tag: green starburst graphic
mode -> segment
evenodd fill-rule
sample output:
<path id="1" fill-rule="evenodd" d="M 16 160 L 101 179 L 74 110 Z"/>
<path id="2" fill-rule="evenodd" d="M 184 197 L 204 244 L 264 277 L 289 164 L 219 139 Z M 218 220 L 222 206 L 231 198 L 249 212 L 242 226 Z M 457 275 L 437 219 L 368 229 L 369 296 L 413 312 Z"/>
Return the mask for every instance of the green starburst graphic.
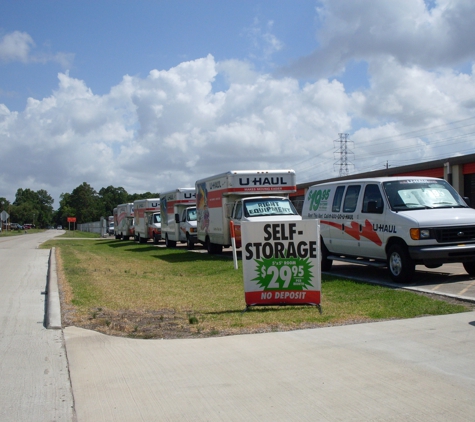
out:
<path id="1" fill-rule="evenodd" d="M 257 285 L 265 291 L 278 290 L 306 290 L 314 286 L 312 282 L 314 276 L 312 271 L 313 265 L 308 258 L 271 258 L 267 259 L 261 259 L 255 260 L 256 266 L 255 270 L 256 276 L 252 281 L 257 282 Z"/>

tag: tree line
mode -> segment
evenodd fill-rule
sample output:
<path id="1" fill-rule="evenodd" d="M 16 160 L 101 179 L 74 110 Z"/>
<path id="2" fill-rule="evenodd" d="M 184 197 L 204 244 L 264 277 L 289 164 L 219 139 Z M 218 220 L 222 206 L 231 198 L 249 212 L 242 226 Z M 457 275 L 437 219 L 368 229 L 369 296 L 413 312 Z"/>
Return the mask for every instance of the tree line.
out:
<path id="1" fill-rule="evenodd" d="M 119 204 L 133 202 L 138 199 L 155 198 L 159 197 L 159 193 L 129 194 L 124 188 L 109 186 L 98 191 L 85 182 L 69 193 L 61 193 L 58 210 L 53 209 L 53 199 L 46 190 L 18 189 L 15 196 L 15 200 L 11 203 L 6 199 L 0 196 L 0 214 L 4 209 L 10 216 L 9 221 L 23 225 L 32 224 L 39 228 L 46 228 L 59 225 L 68 226 L 67 217 L 76 217 L 76 224 L 98 221 L 102 217 L 111 216 L 114 208 Z"/>

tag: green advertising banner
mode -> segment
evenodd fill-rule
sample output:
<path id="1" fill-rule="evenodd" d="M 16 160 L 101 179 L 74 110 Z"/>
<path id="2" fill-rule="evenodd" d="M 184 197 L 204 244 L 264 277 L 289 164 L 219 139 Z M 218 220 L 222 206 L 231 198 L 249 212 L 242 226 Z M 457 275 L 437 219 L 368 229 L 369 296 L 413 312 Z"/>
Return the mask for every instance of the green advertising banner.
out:
<path id="1" fill-rule="evenodd" d="M 320 305 L 321 282 L 319 228 L 319 220 L 287 221 L 260 222 L 242 222 L 242 258 L 244 279 L 245 299 L 247 306 L 268 305 Z"/>

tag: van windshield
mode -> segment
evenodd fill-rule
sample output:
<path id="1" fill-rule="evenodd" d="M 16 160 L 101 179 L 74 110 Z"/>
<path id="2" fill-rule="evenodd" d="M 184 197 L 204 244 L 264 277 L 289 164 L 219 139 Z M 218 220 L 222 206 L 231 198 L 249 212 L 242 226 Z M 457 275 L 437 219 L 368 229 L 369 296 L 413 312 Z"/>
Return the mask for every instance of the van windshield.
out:
<path id="1" fill-rule="evenodd" d="M 383 186 L 389 201 L 392 210 L 399 211 L 427 209 L 440 208 L 468 207 L 463 200 L 453 187 L 444 180 L 407 179 L 394 181 L 384 182 Z"/>
<path id="2" fill-rule="evenodd" d="M 296 215 L 298 214 L 293 205 L 288 199 L 283 198 L 279 198 L 265 199 L 258 199 L 246 200 L 244 204 L 244 213 L 245 217 L 275 216 L 276 215 Z"/>

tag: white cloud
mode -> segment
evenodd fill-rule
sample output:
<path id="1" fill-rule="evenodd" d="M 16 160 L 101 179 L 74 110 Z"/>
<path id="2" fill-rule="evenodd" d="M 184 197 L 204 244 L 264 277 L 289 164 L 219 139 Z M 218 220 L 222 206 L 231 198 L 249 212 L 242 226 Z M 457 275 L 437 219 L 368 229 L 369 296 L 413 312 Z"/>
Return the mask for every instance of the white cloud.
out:
<path id="1" fill-rule="evenodd" d="M 26 32 L 16 31 L 9 33 L 0 38 L 0 62 L 44 63 L 54 62 L 59 64 L 64 70 L 70 68 L 74 59 L 74 54 L 61 52 L 55 53 L 40 51 L 42 52 L 32 52 L 36 45 L 32 37 Z"/>
<path id="2" fill-rule="evenodd" d="M 438 0 L 430 10 L 423 0 L 376 1 L 372 0 L 347 1 L 343 0 L 320 0 L 317 11 L 321 26 L 317 34 L 319 44 L 317 49 L 309 55 L 298 60 L 286 70 L 289 74 L 300 77 L 337 75 L 343 71 L 347 63 L 352 60 L 364 60 L 370 62 L 375 59 L 391 57 L 403 65 L 417 65 L 430 68 L 451 66 L 473 60 L 475 52 L 475 27 L 472 22 L 475 11 L 475 3 L 471 0 Z"/>
<path id="3" fill-rule="evenodd" d="M 29 55 L 31 48 L 35 46 L 35 44 L 31 36 L 24 32 L 16 31 L 5 35 L 0 39 L 0 60 L 5 62 L 20 61 L 24 63 L 28 61 Z"/>
<path id="4" fill-rule="evenodd" d="M 266 62 L 270 62 L 273 54 L 281 50 L 285 45 L 272 33 L 274 22 L 271 20 L 266 22 L 263 26 L 258 18 L 255 18 L 253 22 L 252 26 L 244 29 L 243 34 L 247 37 L 250 42 L 251 48 L 250 54 L 251 58 Z"/>

